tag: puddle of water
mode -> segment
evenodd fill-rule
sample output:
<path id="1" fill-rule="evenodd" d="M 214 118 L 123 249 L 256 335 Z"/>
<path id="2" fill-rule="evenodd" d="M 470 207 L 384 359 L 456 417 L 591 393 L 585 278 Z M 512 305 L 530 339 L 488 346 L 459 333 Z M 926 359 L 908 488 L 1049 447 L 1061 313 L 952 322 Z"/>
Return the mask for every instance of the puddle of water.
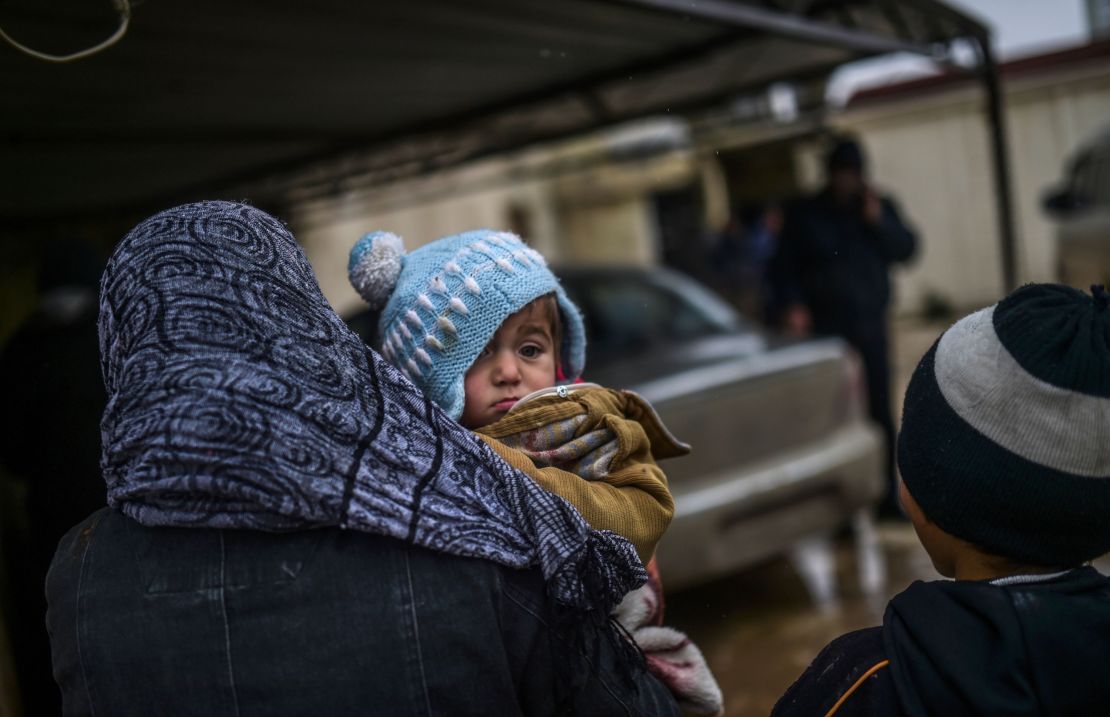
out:
<path id="1" fill-rule="evenodd" d="M 805 557 L 777 560 L 694 589 L 667 596 L 667 623 L 686 632 L 701 647 L 722 689 L 728 717 L 766 717 L 781 695 L 829 641 L 848 631 L 880 624 L 887 601 L 914 580 L 940 579 L 908 523 L 884 523 L 862 527 L 872 544 L 860 548 L 850 537 L 813 542 L 799 551 Z M 832 593 L 836 598 L 823 605 L 812 599 L 806 571 L 817 573 L 818 595 Z M 1093 563 L 1103 574 L 1110 574 L 1110 554 Z M 795 571 L 799 559 L 805 566 Z"/>
<path id="2" fill-rule="evenodd" d="M 939 578 L 908 524 L 866 524 L 855 526 L 862 538 L 813 539 L 797 547 L 790 558 L 773 561 L 733 576 L 667 597 L 667 623 L 687 632 L 702 649 L 724 692 L 727 715 L 731 717 L 765 717 L 785 690 L 829 641 L 848 631 L 879 624 L 886 601 L 913 580 Z"/>

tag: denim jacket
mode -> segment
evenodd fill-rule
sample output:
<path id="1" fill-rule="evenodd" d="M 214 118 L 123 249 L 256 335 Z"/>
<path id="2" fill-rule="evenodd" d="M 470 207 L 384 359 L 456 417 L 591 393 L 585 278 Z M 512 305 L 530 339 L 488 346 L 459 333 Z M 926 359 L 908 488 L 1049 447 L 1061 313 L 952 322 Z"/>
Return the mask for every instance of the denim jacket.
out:
<path id="1" fill-rule="evenodd" d="M 594 640 L 593 654 L 581 656 L 583 683 L 559 705 L 560 656 L 567 648 L 551 625 L 551 608 L 539 571 L 509 569 L 491 562 L 437 553 L 385 536 L 328 528 L 286 533 L 234 530 L 145 527 L 112 509 L 102 509 L 71 530 L 61 542 L 47 581 L 48 616 L 55 670 L 67 715 L 382 715 L 676 715 L 678 710 L 667 689 L 636 662 L 629 673 L 627 652 L 608 639 Z"/>

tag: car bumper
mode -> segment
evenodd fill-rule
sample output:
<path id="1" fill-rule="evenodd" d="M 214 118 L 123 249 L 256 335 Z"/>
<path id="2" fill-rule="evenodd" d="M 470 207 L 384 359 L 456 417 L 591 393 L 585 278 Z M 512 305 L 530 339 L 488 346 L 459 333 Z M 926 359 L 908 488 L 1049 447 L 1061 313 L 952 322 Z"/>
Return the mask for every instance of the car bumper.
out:
<path id="1" fill-rule="evenodd" d="M 774 462 L 748 467 L 739 472 L 709 476 L 688 489 L 675 492 L 676 514 L 658 549 L 658 561 L 667 588 L 692 585 L 746 567 L 786 551 L 801 538 L 835 529 L 860 508 L 871 505 L 881 497 L 884 488 L 882 438 L 877 428 L 862 422 L 852 424 L 819 442 L 776 458 Z"/>

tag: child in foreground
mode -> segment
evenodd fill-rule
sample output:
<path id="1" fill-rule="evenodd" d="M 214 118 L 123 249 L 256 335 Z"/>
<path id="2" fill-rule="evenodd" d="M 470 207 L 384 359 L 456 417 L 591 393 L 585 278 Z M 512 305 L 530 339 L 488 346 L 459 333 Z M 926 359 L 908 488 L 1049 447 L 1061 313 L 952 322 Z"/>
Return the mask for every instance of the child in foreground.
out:
<path id="1" fill-rule="evenodd" d="M 508 463 L 575 506 L 593 528 L 613 531 L 629 540 L 647 565 L 673 514 L 674 507 L 665 476 L 655 460 L 686 454 L 689 449 L 668 432 L 651 407 L 638 395 L 575 382 L 584 368 L 585 340 L 582 318 L 540 255 L 512 234 L 482 230 L 441 238 L 406 255 L 398 237 L 380 232 L 367 235 L 352 249 L 349 270 L 352 283 L 372 309 L 380 309 L 381 354 L 404 373 L 447 413 L 472 430 Z M 616 614 L 647 655 L 649 668 L 672 689 L 681 705 L 705 715 L 720 712 L 721 694 L 700 653 L 681 633 L 658 625 L 662 605 L 659 593 L 647 585 L 629 595 Z"/>
<path id="2" fill-rule="evenodd" d="M 898 454 L 903 504 L 937 571 L 955 581 L 916 582 L 889 602 L 882 626 L 846 634 L 829 644 L 777 704 L 772 717 L 800 715 L 946 715 L 1110 715 L 1110 581 L 1087 563 L 1110 550 L 1110 303 L 1102 286 L 1092 287 L 1092 296 L 1063 285 L 1026 285 L 996 305 L 966 317 L 948 329 L 918 365 L 906 393 Z"/>

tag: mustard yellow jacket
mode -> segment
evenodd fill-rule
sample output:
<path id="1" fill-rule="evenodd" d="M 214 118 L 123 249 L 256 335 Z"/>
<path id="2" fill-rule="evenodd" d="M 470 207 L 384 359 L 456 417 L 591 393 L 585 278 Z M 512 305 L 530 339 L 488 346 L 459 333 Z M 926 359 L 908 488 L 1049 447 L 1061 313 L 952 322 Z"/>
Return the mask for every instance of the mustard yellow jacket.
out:
<path id="1" fill-rule="evenodd" d="M 631 542 L 646 565 L 673 516 L 674 504 L 665 476 L 655 460 L 688 454 L 689 447 L 672 436 L 649 404 L 635 393 L 582 384 L 576 386 L 548 389 L 525 398 L 500 420 L 477 430 L 478 435 L 512 466 L 526 473 L 542 487 L 570 501 L 592 527 L 616 532 Z"/>

